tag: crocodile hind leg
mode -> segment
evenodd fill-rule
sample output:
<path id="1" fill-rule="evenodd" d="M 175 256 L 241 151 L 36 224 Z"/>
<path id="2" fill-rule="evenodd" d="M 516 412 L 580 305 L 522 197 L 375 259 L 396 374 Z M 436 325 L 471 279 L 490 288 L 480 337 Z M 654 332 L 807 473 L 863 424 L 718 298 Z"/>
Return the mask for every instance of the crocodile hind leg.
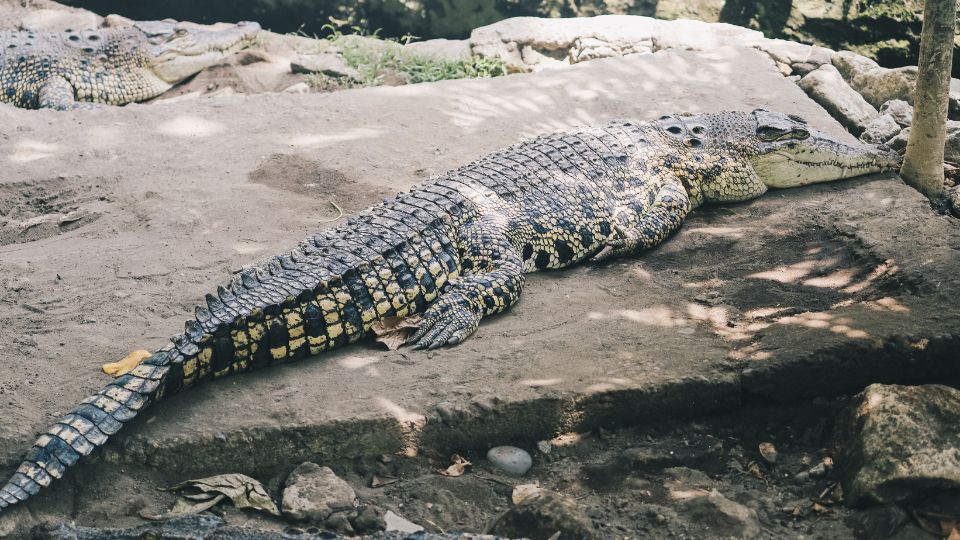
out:
<path id="1" fill-rule="evenodd" d="M 619 213 L 621 222 L 613 225 L 611 234 L 604 246 L 592 259 L 594 263 L 635 253 L 645 249 L 653 248 L 662 242 L 672 233 L 678 229 L 691 209 L 691 204 L 687 193 L 680 181 L 671 181 L 660 188 L 652 205 L 641 213 L 626 210 Z"/>
<path id="2" fill-rule="evenodd" d="M 524 281 L 521 258 L 502 230 L 489 220 L 470 221 L 465 225 L 460 240 L 460 252 L 462 275 L 458 280 L 451 282 L 450 287 L 425 311 L 419 329 L 406 341 L 418 349 L 434 349 L 444 345 L 457 345 L 476 330 L 482 317 L 502 312 L 514 304 L 519 297 Z"/>

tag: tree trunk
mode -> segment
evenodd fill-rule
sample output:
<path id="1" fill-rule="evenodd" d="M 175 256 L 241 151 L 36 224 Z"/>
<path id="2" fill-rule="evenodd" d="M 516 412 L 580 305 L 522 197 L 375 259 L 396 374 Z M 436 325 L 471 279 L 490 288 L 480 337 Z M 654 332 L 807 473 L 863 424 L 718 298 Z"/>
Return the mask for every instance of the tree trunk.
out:
<path id="1" fill-rule="evenodd" d="M 956 22 L 957 0 L 926 0 L 924 7 L 917 81 L 914 97 L 914 119 L 901 173 L 905 181 L 929 197 L 941 196 L 944 189 L 943 159 L 949 101 L 949 90 Z"/>

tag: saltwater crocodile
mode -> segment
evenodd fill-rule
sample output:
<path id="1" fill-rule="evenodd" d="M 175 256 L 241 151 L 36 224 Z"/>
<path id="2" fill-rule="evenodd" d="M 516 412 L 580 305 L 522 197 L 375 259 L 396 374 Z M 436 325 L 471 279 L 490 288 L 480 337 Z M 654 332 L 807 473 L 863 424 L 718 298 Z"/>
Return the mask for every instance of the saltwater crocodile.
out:
<path id="1" fill-rule="evenodd" d="M 81 107 L 89 107 L 91 103 L 121 105 L 153 98 L 207 67 L 220 62 L 232 53 L 249 45 L 259 32 L 259 24 L 247 22 L 214 28 L 166 20 L 130 22 L 131 26 L 114 28 L 78 30 L 68 29 L 63 32 L 17 31 L 0 31 L 0 100 L 25 108 L 50 108 L 62 110 Z"/>
<path id="2" fill-rule="evenodd" d="M 211 378 L 314 355 L 361 339 L 383 318 L 422 314 L 422 322 L 409 340 L 417 349 L 458 344 L 476 330 L 481 319 L 506 310 L 518 300 L 526 272 L 562 268 L 589 259 L 597 262 L 655 247 L 680 226 L 689 211 L 707 202 L 742 201 L 762 195 L 769 187 L 782 188 L 851 177 L 895 168 L 899 156 L 883 147 L 843 144 L 811 129 L 802 118 L 761 110 L 712 114 L 664 116 L 653 122 L 623 122 L 542 136 L 505 149 L 440 176 L 369 209 L 341 225 L 319 233 L 258 268 L 237 274 L 229 285 L 208 296 L 182 334 L 76 407 L 40 436 L 8 483 L 0 490 L 0 508 L 23 501 L 64 474 L 66 468 L 93 451 L 152 402 Z"/>

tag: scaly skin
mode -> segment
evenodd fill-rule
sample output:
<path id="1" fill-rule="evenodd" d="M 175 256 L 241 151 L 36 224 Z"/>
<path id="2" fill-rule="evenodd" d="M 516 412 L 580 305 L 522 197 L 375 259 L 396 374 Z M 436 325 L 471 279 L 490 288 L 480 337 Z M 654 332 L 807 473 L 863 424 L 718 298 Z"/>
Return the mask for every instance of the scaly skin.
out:
<path id="1" fill-rule="evenodd" d="M 94 104 L 121 105 L 145 100 L 158 96 L 179 82 L 207 67 L 221 61 L 229 54 L 250 44 L 259 30 L 257 23 L 242 23 L 218 30 L 207 30 L 195 25 L 163 21 L 133 22 L 131 27 L 58 32 L 20 31 L 0 31 L 0 100 L 27 109 L 48 108 L 60 110 L 90 107 Z"/>
<path id="2" fill-rule="evenodd" d="M 473 333 L 482 318 L 504 311 L 518 300 L 526 272 L 567 267 L 589 258 L 599 260 L 628 255 L 658 245 L 680 226 L 688 211 L 707 201 L 743 201 L 763 194 L 768 184 L 787 186 L 875 172 L 895 166 L 896 158 L 886 150 L 863 146 L 847 146 L 810 132 L 799 118 L 759 110 L 752 113 L 725 113 L 696 116 L 667 116 L 649 123 L 617 122 L 601 127 L 548 135 L 515 145 L 430 181 L 366 211 L 338 227 L 323 231 L 257 270 L 242 273 L 206 301 L 172 342 L 74 409 L 40 437 L 8 484 L 0 490 L 0 508 L 22 501 L 63 474 L 66 467 L 93 451 L 150 403 L 211 378 L 311 356 L 362 339 L 382 318 L 423 313 L 423 322 L 410 341 L 419 349 L 457 344 Z"/>

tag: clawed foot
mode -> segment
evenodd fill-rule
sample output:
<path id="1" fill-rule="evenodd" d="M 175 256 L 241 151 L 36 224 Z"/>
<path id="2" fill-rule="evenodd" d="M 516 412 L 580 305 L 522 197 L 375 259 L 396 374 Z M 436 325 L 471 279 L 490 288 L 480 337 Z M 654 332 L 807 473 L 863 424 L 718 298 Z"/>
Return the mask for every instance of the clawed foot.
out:
<path id="1" fill-rule="evenodd" d="M 407 339 L 406 344 L 412 344 L 414 349 L 435 349 L 445 345 L 456 345 L 465 339 L 477 329 L 481 316 L 464 296 L 456 294 L 448 294 L 430 306 L 424 314 L 421 323 L 416 332 Z"/>
<path id="2" fill-rule="evenodd" d="M 116 362 L 102 365 L 102 370 L 108 375 L 115 377 L 119 377 L 131 371 L 147 358 L 151 356 L 151 352 L 144 350 L 135 350 L 120 360 Z"/>

